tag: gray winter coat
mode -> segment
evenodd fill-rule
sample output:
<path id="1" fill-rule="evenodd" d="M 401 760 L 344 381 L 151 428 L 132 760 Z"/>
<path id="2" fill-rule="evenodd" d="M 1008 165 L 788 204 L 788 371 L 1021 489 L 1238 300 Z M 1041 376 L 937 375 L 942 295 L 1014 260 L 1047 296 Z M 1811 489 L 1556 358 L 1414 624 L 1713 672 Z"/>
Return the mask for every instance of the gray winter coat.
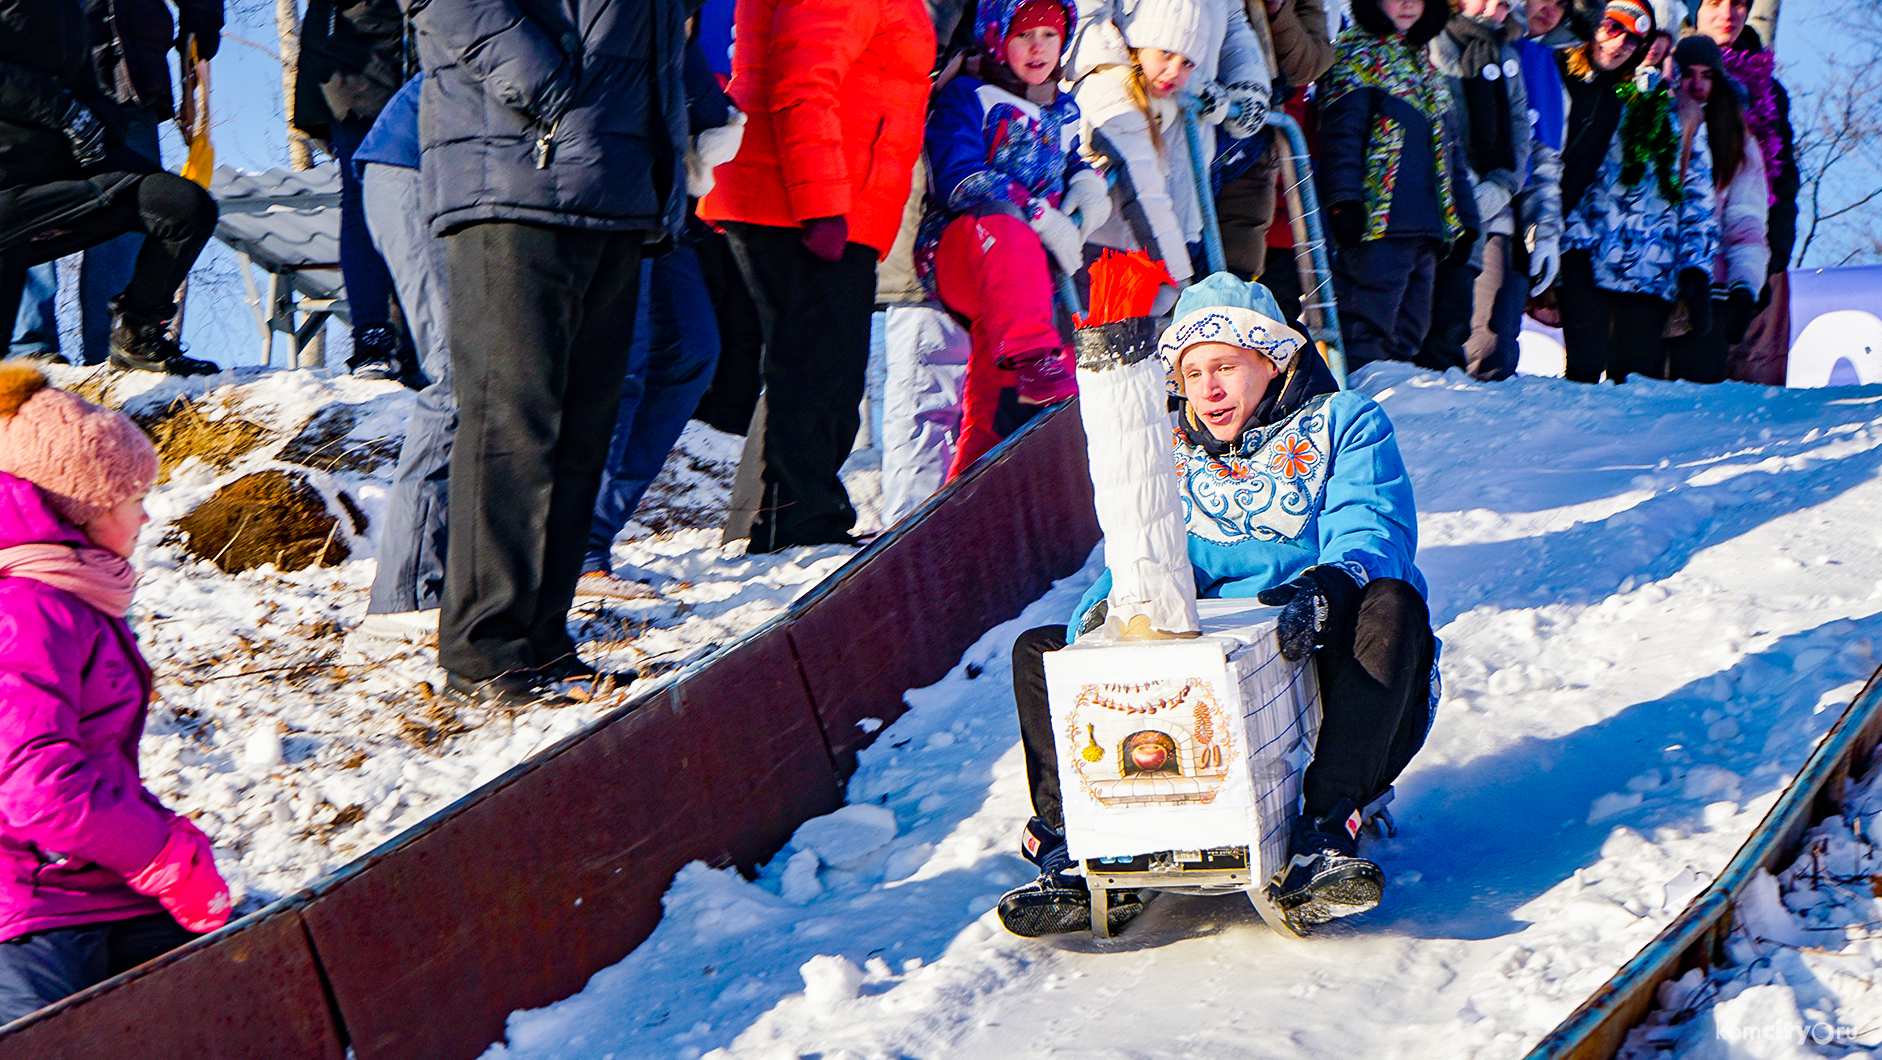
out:
<path id="1" fill-rule="evenodd" d="M 1484 232 L 1521 236 L 1532 228 L 1537 242 L 1559 238 L 1563 227 L 1559 181 L 1561 169 L 1559 154 L 1536 136 L 1521 68 L 1521 54 L 1513 43 L 1505 43 L 1501 51 L 1503 64 L 1499 72 L 1509 97 L 1515 169 L 1482 174 L 1470 171 L 1470 180 Z M 1428 45 L 1433 66 L 1448 80 L 1454 100 L 1464 100 L 1463 82 L 1467 76 L 1483 76 L 1479 71 L 1463 71 L 1459 44 L 1450 33 L 1442 33 Z M 1520 206 L 1522 216 L 1515 217 L 1511 207 Z"/>
<path id="2" fill-rule="evenodd" d="M 408 11 L 417 30 L 419 58 L 425 74 L 420 107 L 421 168 L 430 197 L 432 230 L 439 235 L 468 224 L 496 219 L 604 231 L 646 231 L 650 243 L 679 235 L 686 205 L 684 163 L 688 126 L 683 76 L 685 0 L 411 0 Z"/>

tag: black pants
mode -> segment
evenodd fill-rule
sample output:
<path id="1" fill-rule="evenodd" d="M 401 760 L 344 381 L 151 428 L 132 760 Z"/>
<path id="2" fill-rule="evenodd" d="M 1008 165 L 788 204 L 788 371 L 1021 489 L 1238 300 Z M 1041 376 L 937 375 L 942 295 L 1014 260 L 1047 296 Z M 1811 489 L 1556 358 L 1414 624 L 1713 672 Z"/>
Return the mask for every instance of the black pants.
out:
<path id="1" fill-rule="evenodd" d="M 1338 249 L 1333 260 L 1333 276 L 1348 370 L 1379 360 L 1411 361 L 1420 352 L 1430 324 L 1435 273 L 1443 243 L 1429 238 L 1387 237 Z"/>
<path id="2" fill-rule="evenodd" d="M 753 301 L 725 235 L 709 230 L 697 236 L 694 246 L 719 328 L 721 350 L 711 383 L 692 416 L 722 432 L 744 435 L 750 425 L 762 386 L 761 375 L 763 333 Z"/>
<path id="3" fill-rule="evenodd" d="M 1315 655 L 1322 694 L 1323 718 L 1314 756 L 1303 780 L 1304 811 L 1312 819 L 1322 817 L 1344 798 L 1361 807 L 1392 783 L 1423 744 L 1430 720 L 1429 697 L 1434 645 L 1426 603 L 1411 585 L 1395 578 L 1369 581 L 1354 607 L 1348 629 L 1336 630 L 1327 647 Z M 1048 626 L 1026 631 L 1015 642 L 1012 659 L 1015 698 L 1034 813 L 1057 831 L 1064 828 L 1055 739 L 1047 697 L 1043 654 L 1065 647 L 1064 626 Z"/>
<path id="4" fill-rule="evenodd" d="M 121 306 L 127 313 L 153 321 L 167 320 L 175 313 L 174 296 L 215 229 L 218 212 L 214 199 L 196 183 L 166 172 L 142 174 L 118 172 L 0 192 L 17 198 L 4 208 L 7 216 L 26 218 L 38 231 L 0 252 L 0 320 L 14 321 L 27 268 L 136 232 L 147 235 L 137 255 L 131 280 L 122 293 Z"/>
<path id="5" fill-rule="evenodd" d="M 765 339 L 762 368 L 764 391 L 752 423 L 732 493 L 724 537 L 729 541 L 749 536 L 751 552 L 770 552 L 791 546 L 842 542 L 855 521 L 855 512 L 837 472 L 853 447 L 859 426 L 875 288 L 876 251 L 851 242 L 839 262 L 824 262 L 802 247 L 800 229 L 727 222 L 725 230 L 758 312 Z"/>
<path id="6" fill-rule="evenodd" d="M 1425 338 L 1413 361 L 1421 367 L 1436 371 L 1468 367 L 1465 346 L 1471 335 L 1476 286 L 1481 270 L 1468 260 L 1452 261 L 1448 257 L 1435 265 L 1429 324 Z"/>
<path id="7" fill-rule="evenodd" d="M 1754 303 L 1737 303 L 1715 298 L 1711 303 L 1711 329 L 1705 332 L 1690 331 L 1686 334 L 1665 340 L 1668 363 L 1668 378 L 1706 384 L 1723 382 L 1728 377 L 1730 348 L 1733 344 L 1726 339 L 1728 333 L 1742 336 L 1759 307 Z"/>
<path id="8" fill-rule="evenodd" d="M 1671 304 L 1651 295 L 1607 291 L 1596 286 L 1590 253 L 1584 250 L 1563 253 L 1558 293 L 1566 355 L 1566 379 L 1588 383 L 1598 382 L 1604 371 L 1609 378 L 1622 382 L 1630 373 L 1666 379 L 1666 349 L 1662 336 Z"/>
<path id="9" fill-rule="evenodd" d="M 119 920 L 37 932 L 0 942 L 0 1024 L 8 1023 L 161 955 L 198 937 L 180 926 L 167 912 Z"/>
<path id="10" fill-rule="evenodd" d="M 446 566 L 440 621 L 440 662 L 449 672 L 474 680 L 547 664 L 575 650 L 566 627 L 622 389 L 635 318 L 644 233 L 594 231 L 508 222 L 485 222 L 445 236 L 449 278 L 453 382 L 460 413 L 451 458 Z"/>

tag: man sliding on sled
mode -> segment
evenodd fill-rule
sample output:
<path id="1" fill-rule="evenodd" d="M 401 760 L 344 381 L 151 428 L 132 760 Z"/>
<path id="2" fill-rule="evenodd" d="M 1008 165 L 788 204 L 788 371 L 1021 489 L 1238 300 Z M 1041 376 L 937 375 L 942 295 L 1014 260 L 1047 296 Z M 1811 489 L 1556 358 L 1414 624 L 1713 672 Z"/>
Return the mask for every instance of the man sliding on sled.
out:
<path id="1" fill-rule="evenodd" d="M 1384 793 L 1425 740 L 1435 703 L 1435 651 L 1422 576 L 1415 566 L 1416 520 L 1411 487 L 1387 415 L 1372 399 L 1338 387 L 1320 355 L 1286 324 L 1267 289 L 1220 272 L 1183 291 L 1158 351 L 1183 390 L 1173 444 L 1187 529 L 1187 549 L 1199 597 L 1257 597 L 1261 604 L 1284 607 L 1277 624 L 1281 653 L 1292 661 L 1314 653 L 1322 697 L 1323 718 L 1284 868 L 1267 885 L 1269 898 L 1296 931 L 1377 906 L 1383 891 L 1382 871 L 1356 853 L 1363 808 Z M 1082 599 L 1069 628 L 1043 627 L 1021 634 L 1013 650 L 1014 688 L 1034 813 L 1022 836 L 1022 852 L 1041 872 L 1037 880 L 1004 895 L 998 909 L 1008 930 L 1026 936 L 1082 930 L 1091 925 L 1089 893 L 1068 852 L 1043 656 L 1102 624 L 1112 575 L 1107 571 Z M 1138 893 L 1112 891 L 1107 914 L 1113 933 L 1142 911 Z"/>

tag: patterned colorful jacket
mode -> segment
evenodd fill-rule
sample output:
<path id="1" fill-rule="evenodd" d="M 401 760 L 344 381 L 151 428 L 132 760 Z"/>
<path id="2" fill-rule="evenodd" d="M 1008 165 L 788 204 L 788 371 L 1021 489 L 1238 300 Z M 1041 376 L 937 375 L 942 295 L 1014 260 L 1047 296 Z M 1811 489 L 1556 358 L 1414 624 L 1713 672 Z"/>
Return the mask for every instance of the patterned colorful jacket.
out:
<path id="1" fill-rule="evenodd" d="M 1338 565 L 1362 585 L 1374 578 L 1397 577 L 1426 595 L 1428 586 L 1415 564 L 1417 521 L 1411 484 L 1388 417 L 1375 401 L 1354 391 L 1341 391 L 1312 398 L 1292 415 L 1267 426 L 1252 426 L 1221 457 L 1210 454 L 1194 432 L 1177 427 L 1173 444 L 1188 531 L 1187 548 L 1199 596 L 1242 598 L 1291 580 L 1311 565 Z M 1089 609 L 1110 592 L 1108 571 L 1084 596 L 1074 614 L 1073 630 Z"/>
<path id="2" fill-rule="evenodd" d="M 1320 83 L 1321 112 L 1316 170 L 1322 204 L 1362 203 L 1366 220 L 1363 238 L 1428 237 L 1450 242 L 1480 226 L 1455 121 L 1451 93 L 1423 50 L 1410 48 L 1399 38 L 1380 37 L 1355 26 L 1340 34 L 1334 64 Z"/>
<path id="3" fill-rule="evenodd" d="M 1626 110 L 1592 182 L 1568 217 L 1563 250 L 1590 250 L 1596 285 L 1604 290 L 1651 295 L 1670 302 L 1678 298 L 1678 274 L 1686 268 L 1699 268 L 1712 277 L 1720 240 L 1719 220 L 1716 213 L 1709 142 L 1703 127 L 1696 133 L 1691 160 L 1683 180 L 1676 174 L 1681 131 L 1677 113 L 1664 86 L 1637 95 L 1626 85 L 1627 109 L 1650 105 L 1667 124 L 1639 135 L 1644 142 L 1668 145 L 1673 173 L 1662 177 L 1659 164 L 1649 160 L 1638 180 L 1630 185 L 1623 181 L 1632 117 Z"/>

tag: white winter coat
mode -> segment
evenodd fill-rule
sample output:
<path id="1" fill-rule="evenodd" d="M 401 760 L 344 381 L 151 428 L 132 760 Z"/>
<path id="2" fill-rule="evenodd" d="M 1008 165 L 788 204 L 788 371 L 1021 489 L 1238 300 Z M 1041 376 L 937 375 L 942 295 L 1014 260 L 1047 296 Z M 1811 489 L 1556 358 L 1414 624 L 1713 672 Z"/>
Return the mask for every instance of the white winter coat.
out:
<path id="1" fill-rule="evenodd" d="M 1201 220 L 1178 104 L 1174 98 L 1148 100 L 1164 148 L 1159 152 L 1150 134 L 1150 120 L 1131 98 L 1129 84 L 1133 74 L 1129 65 L 1111 65 L 1085 76 L 1073 91 L 1081 116 L 1079 141 L 1089 161 L 1110 176 L 1113 169 L 1122 168 L 1111 182 L 1113 215 L 1087 242 L 1125 251 L 1142 249 L 1164 262 L 1179 285 L 1194 275 L 1186 244 L 1201 239 Z"/>
<path id="2" fill-rule="evenodd" d="M 1764 286 L 1770 256 L 1767 229 L 1769 195 L 1762 150 L 1756 138 L 1748 133 L 1744 145 L 1744 160 L 1728 186 L 1716 191 L 1716 211 L 1722 241 L 1712 269 L 1713 282 L 1730 286 L 1742 282 L 1755 293 Z"/>

